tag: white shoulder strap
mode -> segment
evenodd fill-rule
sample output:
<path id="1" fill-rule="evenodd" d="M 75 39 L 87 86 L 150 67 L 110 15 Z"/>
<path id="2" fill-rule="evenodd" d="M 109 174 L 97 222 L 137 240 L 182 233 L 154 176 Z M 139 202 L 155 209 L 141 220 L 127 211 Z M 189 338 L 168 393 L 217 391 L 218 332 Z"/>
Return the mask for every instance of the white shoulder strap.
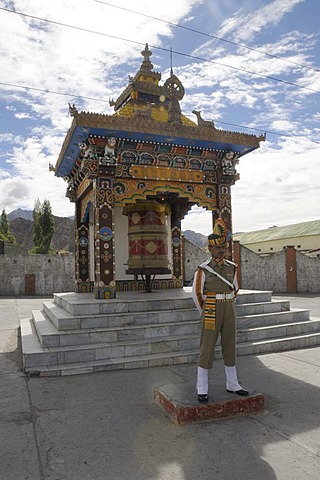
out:
<path id="1" fill-rule="evenodd" d="M 235 266 L 233 267 L 237 267 L 237 264 L 229 260 L 225 259 L 224 258 L 224 262 L 227 262 L 225 263 Z"/>
<path id="2" fill-rule="evenodd" d="M 208 261 L 201 264 L 200 267 L 207 270 L 219 278 L 225 283 L 229 286 L 234 290 L 235 289 L 235 285 L 227 280 L 227 279 L 212 269 L 208 264 L 209 263 Z M 232 262 L 228 262 L 227 260 L 227 262 L 232 264 Z"/>

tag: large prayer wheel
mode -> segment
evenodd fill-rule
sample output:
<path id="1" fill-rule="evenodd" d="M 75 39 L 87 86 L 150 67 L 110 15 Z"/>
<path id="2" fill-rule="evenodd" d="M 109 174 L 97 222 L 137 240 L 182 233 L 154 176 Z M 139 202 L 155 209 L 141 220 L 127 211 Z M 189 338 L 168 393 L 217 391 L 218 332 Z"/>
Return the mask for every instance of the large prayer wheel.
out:
<path id="1" fill-rule="evenodd" d="M 137 203 L 126 206 L 123 213 L 128 216 L 128 238 L 129 246 L 128 273 L 143 273 L 144 270 L 149 271 L 154 270 L 154 273 L 169 273 L 168 242 L 168 216 L 171 215 L 171 210 L 168 205 L 151 202 L 137 202 Z"/>

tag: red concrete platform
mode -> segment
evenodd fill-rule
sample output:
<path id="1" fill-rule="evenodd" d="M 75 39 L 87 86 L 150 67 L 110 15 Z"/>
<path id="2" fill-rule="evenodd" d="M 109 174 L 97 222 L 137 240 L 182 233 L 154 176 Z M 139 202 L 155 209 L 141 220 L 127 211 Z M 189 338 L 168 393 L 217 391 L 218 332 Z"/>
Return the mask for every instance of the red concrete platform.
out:
<path id="1" fill-rule="evenodd" d="M 164 386 L 154 389 L 154 397 L 155 401 L 169 416 L 176 424 L 180 425 L 202 421 L 214 420 L 224 418 L 230 418 L 235 416 L 256 414 L 264 412 L 264 397 L 262 393 L 252 392 L 248 397 L 242 397 L 238 395 L 229 393 L 222 386 L 216 385 L 209 389 L 209 399 L 208 403 L 198 403 L 197 396 L 194 385 L 186 384 L 174 384 Z"/>

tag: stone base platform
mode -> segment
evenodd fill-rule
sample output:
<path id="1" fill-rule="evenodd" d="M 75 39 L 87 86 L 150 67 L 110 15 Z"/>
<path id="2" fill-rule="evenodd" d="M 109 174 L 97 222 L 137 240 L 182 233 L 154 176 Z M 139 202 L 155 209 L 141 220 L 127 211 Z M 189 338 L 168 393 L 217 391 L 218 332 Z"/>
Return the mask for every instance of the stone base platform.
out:
<path id="1" fill-rule="evenodd" d="M 229 418 L 242 415 L 252 415 L 264 412 L 264 394 L 255 392 L 246 397 L 242 397 L 235 394 L 228 393 L 224 387 L 216 385 L 210 390 L 214 392 L 209 399 L 208 403 L 198 403 L 195 385 L 185 384 L 172 384 L 154 389 L 154 400 L 169 416 L 176 424 L 180 425 L 202 421 L 215 420 L 223 418 Z"/>

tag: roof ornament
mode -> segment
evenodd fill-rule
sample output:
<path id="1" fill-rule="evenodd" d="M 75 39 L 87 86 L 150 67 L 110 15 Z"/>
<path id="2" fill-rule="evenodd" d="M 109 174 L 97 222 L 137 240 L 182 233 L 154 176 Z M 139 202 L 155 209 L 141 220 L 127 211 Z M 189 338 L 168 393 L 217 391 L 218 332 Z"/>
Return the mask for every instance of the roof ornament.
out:
<path id="1" fill-rule="evenodd" d="M 197 119 L 198 126 L 201 127 L 215 128 L 214 122 L 210 120 L 204 120 L 201 115 L 201 111 L 193 110 L 192 109 L 192 113 L 196 115 Z"/>
<path id="2" fill-rule="evenodd" d="M 176 75 L 173 74 L 172 61 L 172 46 L 170 49 L 170 62 L 171 66 L 170 71 L 170 77 L 164 82 L 163 89 L 166 97 L 169 98 L 168 113 L 168 122 L 182 124 L 181 115 L 181 110 L 179 102 L 184 96 L 185 90 L 182 84 Z"/>
<path id="3" fill-rule="evenodd" d="M 141 67 L 140 66 L 140 71 L 148 72 L 152 71 L 153 67 L 153 65 L 150 60 L 150 58 L 152 54 L 153 53 L 149 50 L 148 43 L 146 43 L 145 48 L 145 49 L 141 51 L 141 53 L 143 57 L 143 61 Z"/>
<path id="4" fill-rule="evenodd" d="M 72 106 L 69 102 L 68 104 L 69 108 L 69 115 L 73 117 L 75 117 L 79 113 L 75 105 L 76 104 L 72 104 Z"/>

